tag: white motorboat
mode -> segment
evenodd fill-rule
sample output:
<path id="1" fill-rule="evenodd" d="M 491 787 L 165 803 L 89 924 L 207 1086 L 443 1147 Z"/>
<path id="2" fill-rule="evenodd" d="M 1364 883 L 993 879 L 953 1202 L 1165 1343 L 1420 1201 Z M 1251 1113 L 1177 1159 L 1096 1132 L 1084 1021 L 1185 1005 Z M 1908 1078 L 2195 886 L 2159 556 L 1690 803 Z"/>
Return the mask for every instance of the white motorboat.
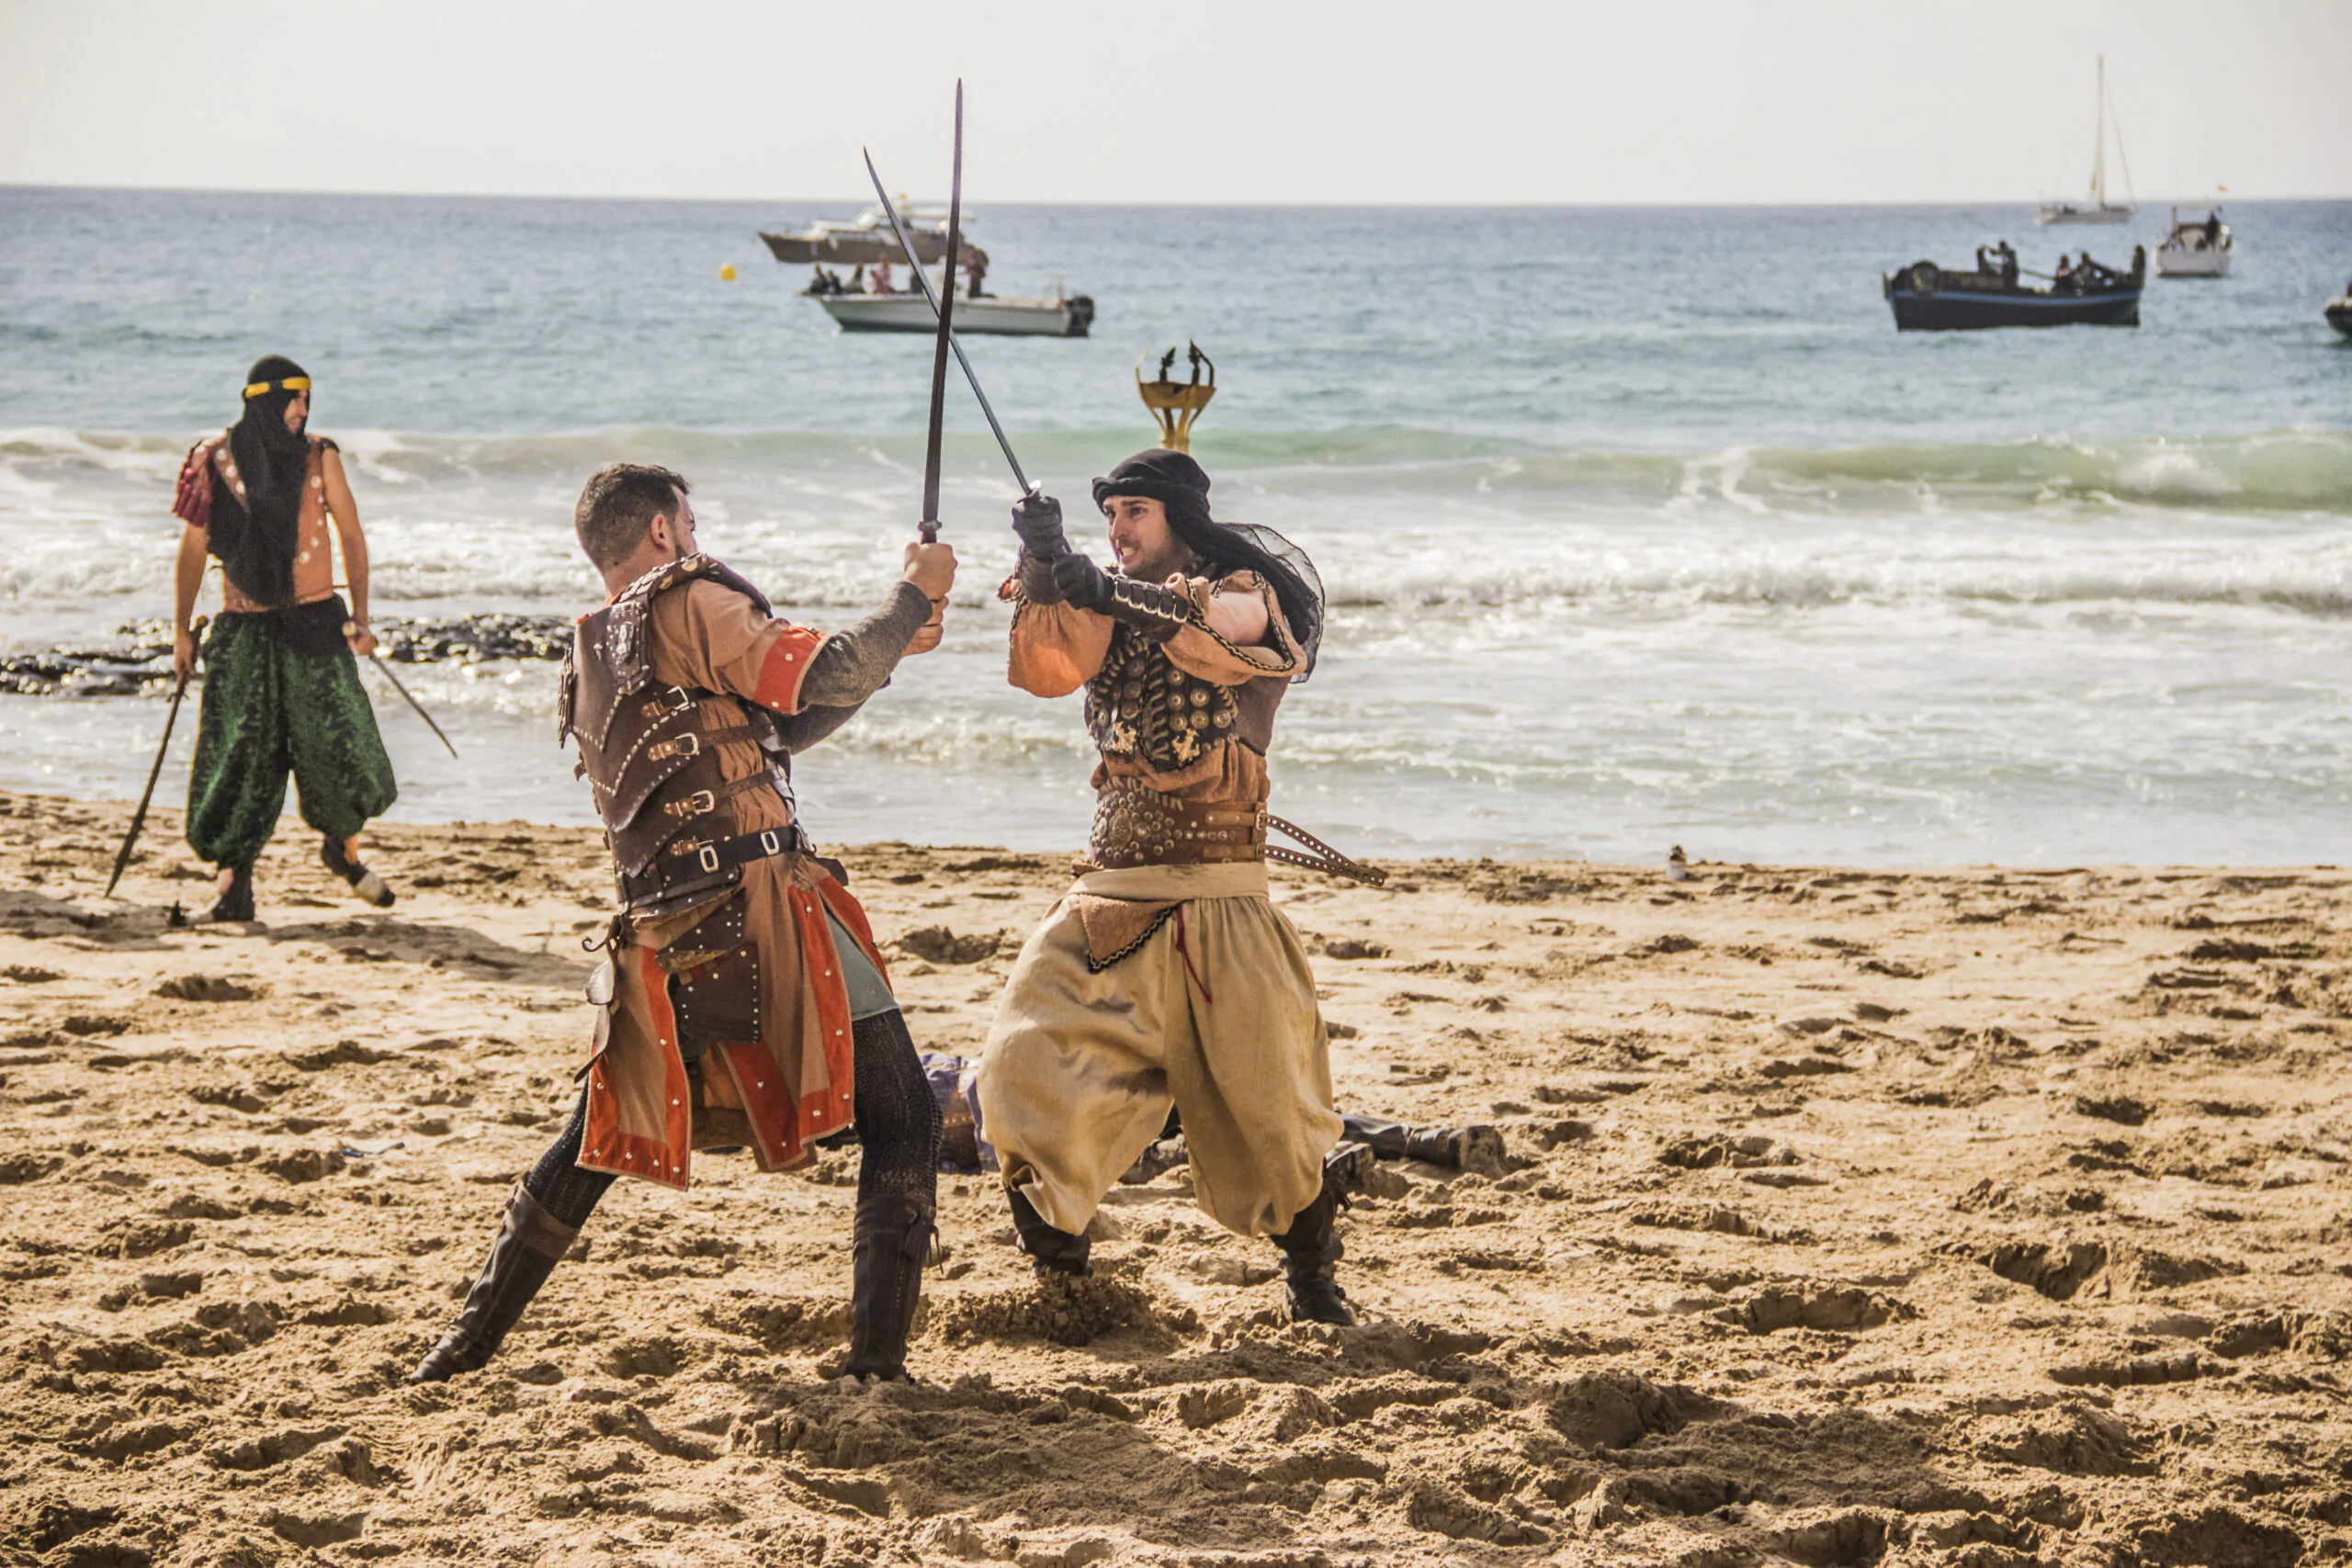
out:
<path id="1" fill-rule="evenodd" d="M 2156 252 L 2156 271 L 2161 277 L 2227 277 L 2233 254 L 2233 241 L 2231 230 L 2222 221 L 2222 209 L 2215 205 L 2203 217 L 2185 220 L 2180 207 L 2173 207 L 2170 231 Z"/>
<path id="2" fill-rule="evenodd" d="M 820 220 L 802 230 L 781 233 L 760 234 L 780 264 L 812 265 L 815 275 L 803 294 L 818 302 L 844 332 L 933 333 L 937 319 L 912 278 L 892 282 L 892 270 L 906 265 L 905 252 L 879 205 L 868 208 L 853 221 Z M 1069 296 L 1057 284 L 1053 299 L 1001 297 L 984 291 L 989 255 L 968 239 L 969 212 L 957 236 L 957 283 L 939 275 L 933 282 L 942 292 L 956 288 L 953 323 L 959 334 L 1085 337 L 1094 317 L 1094 304 L 1088 296 Z M 917 255 L 927 270 L 943 268 L 949 213 L 942 207 L 910 204 L 902 197 L 899 205 Z M 848 277 L 829 268 L 849 268 Z"/>
<path id="3" fill-rule="evenodd" d="M 2119 126 L 2115 127 L 2119 158 L 2122 162 L 2127 197 L 2121 204 L 2112 203 L 2107 197 L 2105 148 L 2108 130 L 2113 118 L 2104 86 L 2104 56 L 2098 57 L 2098 86 L 2095 150 L 2088 200 L 2086 204 L 2064 201 L 2046 202 L 2041 206 L 2038 221 L 2042 224 L 2120 224 L 2131 220 L 2137 209 L 2130 197 L 2131 182 Z"/>
<path id="4" fill-rule="evenodd" d="M 1033 335 L 1072 338 L 1087 336 L 1093 316 L 1093 303 L 1089 298 L 1026 299 L 985 296 L 975 300 L 960 294 L 954 303 L 953 326 L 958 335 Z M 937 318 L 921 293 L 903 291 L 886 295 L 870 292 L 814 295 L 816 300 L 844 332 L 934 333 Z"/>

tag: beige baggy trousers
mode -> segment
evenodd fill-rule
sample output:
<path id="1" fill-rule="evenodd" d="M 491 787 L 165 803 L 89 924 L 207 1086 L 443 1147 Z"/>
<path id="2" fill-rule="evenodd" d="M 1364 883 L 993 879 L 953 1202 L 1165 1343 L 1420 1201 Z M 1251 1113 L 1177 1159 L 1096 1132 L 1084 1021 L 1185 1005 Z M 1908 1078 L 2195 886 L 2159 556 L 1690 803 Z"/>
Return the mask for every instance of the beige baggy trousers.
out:
<path id="1" fill-rule="evenodd" d="M 981 1123 L 1012 1183 L 1057 1229 L 1082 1232 L 1106 1191 L 1161 1131 L 1171 1100 L 1181 1113 L 1197 1204 L 1238 1235 L 1280 1235 L 1321 1190 L 1324 1159 L 1343 1131 L 1333 1104 L 1327 1041 L 1306 955 L 1292 925 L 1271 904 L 1262 863 L 1243 863 L 1095 871 L 1081 878 L 1023 946 L 1002 997 L 976 1075 Z M 1142 945 L 1098 974 L 1090 972 L 1082 897 L 1181 906 Z"/>

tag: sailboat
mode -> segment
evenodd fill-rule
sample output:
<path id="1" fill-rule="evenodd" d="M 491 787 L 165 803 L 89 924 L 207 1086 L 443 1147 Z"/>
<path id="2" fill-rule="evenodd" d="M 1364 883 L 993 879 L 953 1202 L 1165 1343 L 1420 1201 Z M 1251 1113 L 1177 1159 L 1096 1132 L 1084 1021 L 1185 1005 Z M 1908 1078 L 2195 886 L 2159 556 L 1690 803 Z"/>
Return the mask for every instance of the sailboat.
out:
<path id="1" fill-rule="evenodd" d="M 2137 209 L 2128 196 L 2132 187 L 2119 125 L 2116 129 L 2119 158 L 2122 163 L 2128 197 L 2122 204 L 2112 204 L 2107 198 L 2105 149 L 2106 135 L 2113 118 L 2105 90 L 2103 54 L 2098 57 L 2098 95 L 2096 141 L 2088 202 L 2081 204 L 2064 201 L 2046 202 L 2041 206 L 2038 221 L 2042 224 L 2120 224 L 2130 220 Z"/>

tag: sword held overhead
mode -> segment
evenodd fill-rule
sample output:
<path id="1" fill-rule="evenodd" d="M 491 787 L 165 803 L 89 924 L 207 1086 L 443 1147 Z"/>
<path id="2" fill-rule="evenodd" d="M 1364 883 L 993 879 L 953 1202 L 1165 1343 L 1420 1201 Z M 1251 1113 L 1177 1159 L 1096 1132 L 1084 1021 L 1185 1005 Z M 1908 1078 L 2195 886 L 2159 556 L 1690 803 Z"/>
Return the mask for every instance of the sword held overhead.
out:
<path id="1" fill-rule="evenodd" d="M 961 367 L 1002 453 L 1024 495 L 1037 494 L 1038 487 L 1027 478 L 959 340 L 954 333 L 949 317 L 953 304 L 944 305 L 922 266 L 913 241 L 899 216 L 873 162 L 870 151 L 865 152 L 865 161 L 879 202 L 899 242 L 920 289 L 940 319 L 940 337 Z M 944 275 L 952 296 L 955 234 L 960 200 L 961 129 L 962 90 L 958 81 L 956 150 L 956 187 L 951 199 L 949 270 Z"/>

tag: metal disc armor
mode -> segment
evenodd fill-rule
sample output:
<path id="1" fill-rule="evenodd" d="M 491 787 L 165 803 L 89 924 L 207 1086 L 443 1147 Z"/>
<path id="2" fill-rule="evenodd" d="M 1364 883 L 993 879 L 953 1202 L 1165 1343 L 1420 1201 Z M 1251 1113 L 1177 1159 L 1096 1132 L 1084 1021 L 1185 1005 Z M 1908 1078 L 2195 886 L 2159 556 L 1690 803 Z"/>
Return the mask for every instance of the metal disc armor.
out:
<path id="1" fill-rule="evenodd" d="M 1103 754 L 1138 762 L 1157 773 L 1175 772 L 1196 762 L 1218 743 L 1236 737 L 1239 713 L 1232 690 L 1182 671 L 1168 656 L 1161 642 L 1124 621 L 1116 626 L 1101 669 L 1086 684 L 1085 719 L 1094 743 Z"/>

